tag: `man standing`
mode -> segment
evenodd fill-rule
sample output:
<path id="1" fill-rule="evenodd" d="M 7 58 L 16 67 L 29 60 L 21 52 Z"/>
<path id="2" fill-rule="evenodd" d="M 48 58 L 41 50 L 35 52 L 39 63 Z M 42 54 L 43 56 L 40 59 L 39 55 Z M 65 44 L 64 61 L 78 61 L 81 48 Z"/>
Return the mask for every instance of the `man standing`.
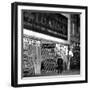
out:
<path id="1" fill-rule="evenodd" d="M 63 59 L 62 58 L 58 58 L 57 62 L 58 66 L 58 67 L 57 70 L 58 68 L 58 73 L 62 73 L 63 69 Z"/>

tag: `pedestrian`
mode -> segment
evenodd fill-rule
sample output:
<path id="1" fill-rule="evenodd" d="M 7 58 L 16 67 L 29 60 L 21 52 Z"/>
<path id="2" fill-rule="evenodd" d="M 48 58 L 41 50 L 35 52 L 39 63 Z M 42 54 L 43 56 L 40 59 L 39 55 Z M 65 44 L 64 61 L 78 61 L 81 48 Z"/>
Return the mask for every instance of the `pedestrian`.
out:
<path id="1" fill-rule="evenodd" d="M 62 58 L 58 58 L 57 62 L 58 68 L 57 66 L 58 71 L 58 75 L 60 73 L 62 73 L 63 69 L 63 59 Z"/>

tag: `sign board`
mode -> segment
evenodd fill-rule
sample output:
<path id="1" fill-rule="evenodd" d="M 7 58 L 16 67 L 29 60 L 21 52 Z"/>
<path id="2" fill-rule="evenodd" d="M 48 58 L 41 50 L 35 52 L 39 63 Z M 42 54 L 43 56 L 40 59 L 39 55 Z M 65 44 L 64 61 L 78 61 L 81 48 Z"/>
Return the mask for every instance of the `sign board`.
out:
<path id="1" fill-rule="evenodd" d="M 23 18 L 24 24 L 24 28 L 32 30 L 38 32 L 42 33 L 55 37 L 60 38 L 66 40 L 68 40 L 68 18 L 65 16 L 59 13 L 41 12 L 43 11 L 38 12 L 40 11 L 33 11 L 33 12 L 29 10 L 30 11 L 26 10 L 28 11 L 23 11 Z"/>

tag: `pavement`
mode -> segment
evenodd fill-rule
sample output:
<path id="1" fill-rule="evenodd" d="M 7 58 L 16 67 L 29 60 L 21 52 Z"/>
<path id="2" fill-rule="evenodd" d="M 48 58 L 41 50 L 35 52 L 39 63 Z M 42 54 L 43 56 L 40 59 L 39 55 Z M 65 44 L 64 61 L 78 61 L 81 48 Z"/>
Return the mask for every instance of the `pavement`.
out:
<path id="1" fill-rule="evenodd" d="M 41 76 L 45 76 L 54 75 L 79 75 L 80 74 L 80 70 L 67 70 L 65 71 L 61 72 L 63 73 L 59 73 L 56 71 L 49 71 L 45 72 L 43 71 L 41 72 Z"/>

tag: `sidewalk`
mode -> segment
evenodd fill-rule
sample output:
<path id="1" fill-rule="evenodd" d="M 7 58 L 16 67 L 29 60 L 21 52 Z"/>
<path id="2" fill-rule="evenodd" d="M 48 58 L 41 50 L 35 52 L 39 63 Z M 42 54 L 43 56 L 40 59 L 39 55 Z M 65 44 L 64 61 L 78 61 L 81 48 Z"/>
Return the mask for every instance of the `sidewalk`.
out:
<path id="1" fill-rule="evenodd" d="M 63 72 L 58 74 L 57 71 L 53 71 L 41 72 L 41 76 L 45 76 L 56 75 L 79 75 L 80 73 L 80 71 L 78 70 L 68 70 L 70 71 L 66 70 L 68 71 L 63 71 Z"/>

